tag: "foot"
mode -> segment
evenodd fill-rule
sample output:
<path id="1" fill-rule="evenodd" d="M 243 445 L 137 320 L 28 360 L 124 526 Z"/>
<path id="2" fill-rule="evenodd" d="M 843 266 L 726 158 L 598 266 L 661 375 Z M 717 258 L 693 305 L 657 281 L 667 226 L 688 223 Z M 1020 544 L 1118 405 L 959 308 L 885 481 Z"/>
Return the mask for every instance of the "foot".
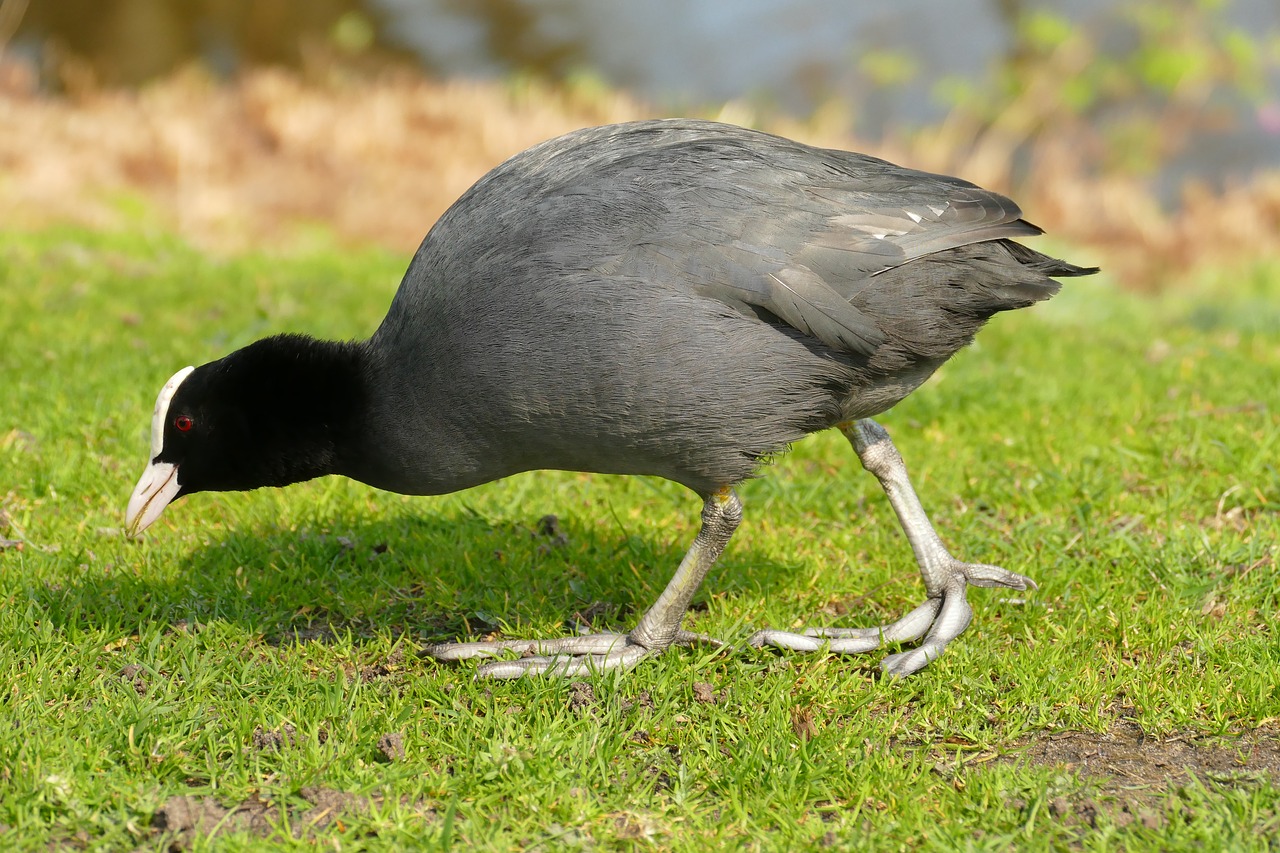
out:
<path id="1" fill-rule="evenodd" d="M 505 679 L 544 674 L 563 677 L 575 677 L 612 669 L 629 669 L 643 659 L 665 649 L 646 647 L 627 634 L 609 632 L 588 634 L 548 640 L 510 640 L 432 644 L 425 649 L 426 654 L 440 661 L 454 661 L 484 657 L 498 657 L 510 652 L 518 652 L 522 657 L 488 663 L 478 668 L 476 677 Z M 669 645 L 689 646 L 703 644 L 721 647 L 723 643 L 708 636 L 680 630 Z"/>
<path id="2" fill-rule="evenodd" d="M 999 586 L 1021 590 L 1037 588 L 1031 579 L 995 566 L 963 562 L 953 557 L 936 532 L 912 486 L 904 461 L 884 428 L 870 419 L 842 423 L 838 427 L 851 443 L 864 467 L 878 479 L 896 514 L 918 563 L 928 599 L 896 622 L 873 628 L 850 629 L 818 628 L 799 633 L 761 630 L 748 641 L 755 646 L 767 645 L 799 651 L 816 651 L 825 647 L 834 652 L 851 654 L 875 650 L 886 644 L 923 640 L 917 648 L 887 656 L 881 666 L 888 675 L 901 676 L 916 672 L 941 655 L 948 644 L 969 626 L 973 612 L 966 598 L 966 586 Z"/>
<path id="3" fill-rule="evenodd" d="M 497 661 L 483 665 L 477 671 L 477 678 L 516 678 L 526 675 L 545 674 L 566 677 L 574 677 L 609 669 L 628 669 L 646 657 L 660 653 L 673 645 L 708 644 L 719 647 L 725 644 L 712 638 L 683 630 L 681 624 L 690 602 L 710 567 L 719 556 L 741 519 L 741 503 L 732 489 L 726 487 L 704 498 L 701 529 L 668 585 L 630 633 L 596 633 L 549 640 L 511 640 L 437 644 L 427 648 L 426 653 L 438 660 L 453 661 L 479 657 L 495 657 L 511 651 L 523 654 L 519 659 Z"/>
<path id="4" fill-rule="evenodd" d="M 916 648 L 886 656 L 880 666 L 887 675 L 904 676 L 916 672 L 941 655 L 949 643 L 963 633 L 970 623 L 973 611 L 966 598 L 966 586 L 1003 587 L 1021 590 L 1037 588 L 1031 579 L 995 566 L 967 563 L 957 560 L 948 554 L 946 563 L 933 567 L 944 575 L 941 591 L 895 622 L 872 628 L 812 628 L 799 633 L 774 630 L 760 630 L 747 641 L 752 646 L 765 646 L 805 652 L 827 649 L 833 653 L 855 654 L 873 651 L 889 644 L 910 642 L 924 638 Z"/>

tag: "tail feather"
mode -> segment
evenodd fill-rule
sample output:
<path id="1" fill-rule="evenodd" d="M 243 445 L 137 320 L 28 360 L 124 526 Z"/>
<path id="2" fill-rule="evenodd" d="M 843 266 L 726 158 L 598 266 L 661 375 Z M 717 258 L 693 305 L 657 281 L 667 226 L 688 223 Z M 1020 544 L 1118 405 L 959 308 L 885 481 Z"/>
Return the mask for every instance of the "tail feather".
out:
<path id="1" fill-rule="evenodd" d="M 1075 277 L 1095 274 L 1101 270 L 1097 267 L 1081 267 L 1036 251 L 1011 240 L 1001 241 L 1005 247 L 1022 266 L 1047 277 Z"/>

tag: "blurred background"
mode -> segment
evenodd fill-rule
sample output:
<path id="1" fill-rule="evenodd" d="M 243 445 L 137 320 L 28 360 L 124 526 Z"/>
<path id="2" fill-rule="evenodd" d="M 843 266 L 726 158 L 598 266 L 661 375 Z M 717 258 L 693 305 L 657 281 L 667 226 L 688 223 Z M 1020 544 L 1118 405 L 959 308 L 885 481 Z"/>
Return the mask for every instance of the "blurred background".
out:
<path id="1" fill-rule="evenodd" d="M 1272 0 L 928 0 L 855 4 L 839 0 L 653 0 L 643 3 L 590 0 L 0 0 L 0 227 L 36 227 L 63 220 L 100 227 L 162 227 L 210 249 L 287 248 L 310 239 L 371 242 L 410 251 L 444 208 L 489 167 L 534 142 L 583 125 L 661 115 L 693 115 L 732 121 L 831 146 L 860 149 L 913 167 L 949 172 L 1014 195 L 1030 219 L 1064 242 L 1088 247 L 1123 285 L 1144 291 L 1173 285 L 1201 265 L 1248 262 L 1280 247 L 1280 4 Z"/>

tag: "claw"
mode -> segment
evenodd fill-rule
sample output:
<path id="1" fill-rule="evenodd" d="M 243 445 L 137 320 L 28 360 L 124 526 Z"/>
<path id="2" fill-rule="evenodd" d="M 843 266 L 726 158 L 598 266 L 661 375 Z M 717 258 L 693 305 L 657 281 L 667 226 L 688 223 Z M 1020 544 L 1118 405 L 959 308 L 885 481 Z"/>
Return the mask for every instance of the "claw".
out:
<path id="1" fill-rule="evenodd" d="M 1037 589 L 1037 585 L 1032 579 L 996 566 L 981 564 L 967 564 L 964 571 L 965 578 L 970 585 L 982 587 L 1003 587 L 1020 590 Z"/>
<path id="2" fill-rule="evenodd" d="M 952 558 L 944 571 L 946 579 L 942 593 L 928 599 L 894 623 L 872 628 L 812 628 L 800 633 L 772 630 L 760 630 L 747 641 L 755 647 L 766 646 L 799 652 L 813 652 L 825 649 L 832 653 L 857 654 L 875 650 L 889 644 L 910 642 L 923 638 L 917 648 L 885 656 L 880 667 L 888 675 L 899 677 L 917 672 L 942 655 L 949 644 L 963 633 L 971 623 L 974 614 L 966 595 L 966 586 L 1007 586 L 1019 589 L 1036 588 L 1029 578 L 994 566 L 963 563 Z"/>
<path id="3" fill-rule="evenodd" d="M 626 635 L 607 633 L 596 633 L 555 639 L 535 641 L 527 640 L 510 640 L 479 642 L 442 643 L 429 646 L 424 649 L 425 654 L 442 661 L 457 661 L 480 657 L 494 657 L 510 650 L 531 655 L 553 655 L 562 654 L 585 655 L 606 655 L 619 645 L 627 642 Z"/>
<path id="4" fill-rule="evenodd" d="M 944 647 L 926 643 L 914 649 L 886 656 L 881 663 L 881 670 L 887 675 L 893 677 L 905 677 L 918 671 L 940 656 L 944 652 Z"/>
<path id="5" fill-rule="evenodd" d="M 560 677 L 579 677 L 613 669 L 629 669 L 651 653 L 649 649 L 633 644 L 626 644 L 603 654 L 537 656 L 486 664 L 478 668 L 474 678 L 512 679 L 535 675 L 550 675 Z"/>
<path id="6" fill-rule="evenodd" d="M 707 646 L 716 649 L 728 648 L 728 644 L 712 636 L 697 632 L 693 632 L 681 629 L 674 639 L 673 644 L 684 647 Z"/>
<path id="7" fill-rule="evenodd" d="M 541 674 L 565 677 L 575 677 L 612 669 L 629 669 L 645 657 L 661 650 L 648 648 L 631 639 L 629 635 L 617 633 L 592 633 L 547 640 L 506 640 L 482 642 L 444 643 L 427 646 L 423 652 L 439 661 L 456 661 L 484 657 L 497 657 L 509 652 L 524 653 L 524 657 L 487 663 L 477 669 L 476 678 L 508 679 Z M 726 646 L 722 641 L 703 634 L 679 630 L 672 644 L 682 646 L 705 645 L 720 648 Z"/>

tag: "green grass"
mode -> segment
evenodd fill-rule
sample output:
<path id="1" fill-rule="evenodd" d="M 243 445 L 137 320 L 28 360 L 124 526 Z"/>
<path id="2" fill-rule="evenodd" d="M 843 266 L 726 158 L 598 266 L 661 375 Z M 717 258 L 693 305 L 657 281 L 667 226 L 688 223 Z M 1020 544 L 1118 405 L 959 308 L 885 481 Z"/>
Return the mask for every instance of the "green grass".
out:
<path id="1" fill-rule="evenodd" d="M 55 231 L 0 238 L 0 536 L 25 542 L 0 554 L 0 845 L 41 850 L 50 841 L 99 849 L 163 849 L 172 839 L 152 823 L 172 796 L 275 805 L 265 830 L 182 839 L 200 850 L 275 847 L 521 849 L 988 849 L 1264 847 L 1279 829 L 1277 777 L 1255 772 L 1181 779 L 1152 795 L 1159 821 L 1127 821 L 1099 768 L 1015 760 L 1028 746 L 1064 729 L 1104 733 L 1127 721 L 1154 740 L 1173 734 L 1249 751 L 1234 739 L 1247 733 L 1274 751 L 1280 714 L 1277 553 L 1280 530 L 1280 265 L 1240 271 L 1193 294 L 1156 302 L 1119 294 L 1105 277 L 1070 282 L 1052 303 L 995 320 L 976 345 L 885 418 L 940 532 L 958 555 L 1033 575 L 1042 587 L 1022 603 L 999 590 L 974 590 L 975 623 L 942 659 L 909 680 L 881 680 L 876 657 L 677 650 L 626 673 L 594 677 L 595 704 L 570 706 L 580 689 L 552 678 L 476 684 L 468 666 L 440 666 L 415 654 L 419 644 L 497 629 L 515 635 L 562 635 L 568 617 L 594 604 L 604 624 L 624 629 L 658 594 L 697 528 L 697 498 L 660 480 L 539 472 L 441 498 L 404 498 L 338 479 L 246 494 L 201 494 L 173 505 L 140 543 L 119 536 L 124 504 L 145 461 L 151 404 L 168 375 L 278 330 L 357 338 L 376 327 L 406 260 L 375 252 L 215 260 L 166 237 Z M 746 519 L 700 595 L 690 627 L 739 641 L 756 627 L 878 623 L 918 603 L 923 587 L 886 500 L 840 437 L 811 437 L 741 490 Z M 293 839 L 311 787 L 372 797 L 374 804 Z M 1053 814 L 1054 797 L 1098 799 L 1094 823 Z M 569 542 L 557 547 L 535 532 L 542 515 L 557 514 Z M 403 734 L 404 758 L 387 760 L 377 746 L 384 733 Z M 715 702 L 698 701 L 695 682 L 714 687 Z M 263 742 L 292 726 L 276 749 Z"/>

